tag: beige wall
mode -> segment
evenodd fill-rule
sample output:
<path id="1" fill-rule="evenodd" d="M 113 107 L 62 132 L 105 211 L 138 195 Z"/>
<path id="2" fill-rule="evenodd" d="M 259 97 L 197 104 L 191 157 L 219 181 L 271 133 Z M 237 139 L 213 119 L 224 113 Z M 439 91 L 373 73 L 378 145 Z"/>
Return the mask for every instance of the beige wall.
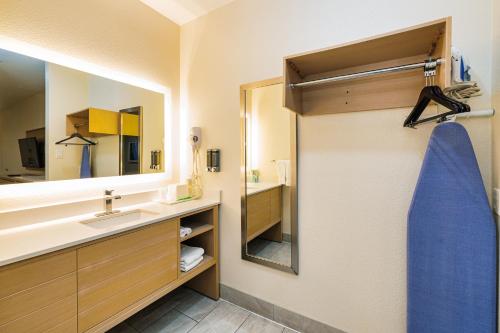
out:
<path id="1" fill-rule="evenodd" d="M 474 67 L 474 75 L 486 93 L 472 103 L 474 109 L 490 107 L 491 77 L 491 1 L 472 2 L 465 0 L 403 2 L 394 0 L 345 2 L 328 0 L 305 1 L 293 0 L 237 0 L 181 28 L 181 92 L 187 95 L 188 126 L 202 126 L 204 133 L 203 148 L 221 147 L 223 172 L 203 175 L 206 187 L 218 187 L 224 191 L 221 215 L 221 282 L 235 288 L 331 325 L 348 332 L 405 332 L 406 322 L 406 216 L 432 126 L 423 126 L 417 130 L 403 129 L 402 124 L 410 109 L 391 110 L 299 118 L 299 214 L 300 274 L 295 276 L 241 260 L 240 251 L 240 205 L 239 170 L 240 142 L 239 85 L 282 75 L 282 56 L 349 41 L 451 15 L 454 23 L 453 43 L 467 53 Z M 491 128 L 489 118 L 463 121 L 470 134 L 487 188 L 491 187 Z"/>
<path id="2" fill-rule="evenodd" d="M 277 84 L 269 86 L 261 87 L 248 91 L 251 103 L 249 106 L 250 132 L 247 145 L 249 161 L 252 165 L 247 166 L 247 170 L 256 169 L 259 171 L 259 181 L 266 183 L 279 183 L 275 160 L 290 160 L 290 111 L 282 107 L 282 98 L 283 84 Z M 291 195 L 289 186 L 282 186 L 282 208 L 283 212 L 282 223 L 283 233 L 287 234 L 291 234 L 290 213 L 290 205 Z"/>
<path id="3" fill-rule="evenodd" d="M 1 0 L 0 5 L 0 35 L 16 39 L 78 58 L 86 61 L 163 85 L 171 89 L 172 95 L 172 120 L 175 125 L 178 121 L 179 67 L 179 27 L 147 6 L 136 0 L 90 0 L 86 1 L 70 0 Z M 179 151 L 178 145 L 173 144 L 173 161 L 178 160 Z M 173 125 L 172 130 L 172 138 L 178 137 L 177 126 Z M 178 177 L 178 171 L 174 162 L 173 178 Z"/>
<path id="4" fill-rule="evenodd" d="M 283 86 L 280 84 L 253 89 L 251 93 L 250 128 L 251 133 L 249 137 L 251 150 L 249 154 L 252 169 L 258 169 L 260 173 L 260 181 L 274 183 L 279 182 L 274 160 L 290 160 L 290 125 L 289 110 L 282 110 L 282 92 Z"/>
<path id="5" fill-rule="evenodd" d="M 89 86 L 87 76 L 85 73 L 57 65 L 48 63 L 46 67 L 46 108 L 47 112 L 46 131 L 46 162 L 47 180 L 52 180 L 75 179 L 80 178 L 80 171 L 82 152 L 82 146 L 72 145 L 55 145 L 56 142 L 66 137 L 66 115 L 72 113 L 82 110 L 88 107 Z"/>
<path id="6" fill-rule="evenodd" d="M 26 137 L 26 131 L 45 127 L 45 93 L 41 92 L 24 99 L 5 109 L 1 110 L 0 123 L 0 175 L 23 173 L 36 174 L 43 174 L 43 171 L 26 169 L 22 165 L 20 152 L 18 143 L 18 139 Z"/>
<path id="7" fill-rule="evenodd" d="M 493 84 L 492 95 L 493 107 L 500 113 L 500 1 L 493 1 L 492 7 L 493 23 L 493 65 L 492 70 Z M 493 118 L 493 131 L 494 135 L 493 146 L 493 171 L 494 187 L 500 187 L 500 117 L 497 113 L 497 116 Z"/>

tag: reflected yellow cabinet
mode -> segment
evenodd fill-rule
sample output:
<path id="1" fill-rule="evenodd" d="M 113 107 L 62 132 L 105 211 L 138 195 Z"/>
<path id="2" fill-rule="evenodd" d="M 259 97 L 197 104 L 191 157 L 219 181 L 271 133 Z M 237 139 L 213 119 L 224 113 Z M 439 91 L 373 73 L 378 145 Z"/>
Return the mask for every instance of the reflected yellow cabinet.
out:
<path id="1" fill-rule="evenodd" d="M 70 135 L 76 131 L 77 132 L 84 136 L 117 135 L 119 134 L 119 113 L 112 111 L 94 108 L 90 108 L 74 113 L 66 115 L 66 134 Z"/>
<path id="2" fill-rule="evenodd" d="M 121 135 L 134 136 L 139 136 L 139 115 L 132 114 L 126 113 L 122 113 L 120 114 L 121 118 Z"/>

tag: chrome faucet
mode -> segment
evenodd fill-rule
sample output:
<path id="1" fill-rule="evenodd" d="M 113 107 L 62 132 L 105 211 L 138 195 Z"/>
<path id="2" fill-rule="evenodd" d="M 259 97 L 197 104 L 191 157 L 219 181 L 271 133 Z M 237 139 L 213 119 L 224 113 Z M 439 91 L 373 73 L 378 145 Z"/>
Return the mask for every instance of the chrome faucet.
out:
<path id="1" fill-rule="evenodd" d="M 105 211 L 101 213 L 96 214 L 97 217 L 104 216 L 116 213 L 120 212 L 118 211 L 120 210 L 113 210 L 112 206 L 114 198 L 115 199 L 121 199 L 121 196 L 118 195 L 114 196 L 112 194 L 114 190 L 105 190 L 104 197 L 104 205 Z"/>

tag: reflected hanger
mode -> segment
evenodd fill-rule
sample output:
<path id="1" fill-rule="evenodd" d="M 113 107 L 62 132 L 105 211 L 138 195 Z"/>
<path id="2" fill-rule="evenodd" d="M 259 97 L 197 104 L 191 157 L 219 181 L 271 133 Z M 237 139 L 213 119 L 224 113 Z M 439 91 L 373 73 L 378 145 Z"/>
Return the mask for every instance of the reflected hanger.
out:
<path id="1" fill-rule="evenodd" d="M 55 144 L 60 145 L 58 144 L 71 145 L 96 145 L 96 143 L 83 137 L 82 135 L 77 132 L 75 132 L 68 137 L 55 143 Z M 79 139 L 83 141 L 85 142 L 83 143 L 71 143 L 65 142 L 75 138 Z"/>
<path id="2" fill-rule="evenodd" d="M 416 125 L 437 119 L 439 122 L 447 120 L 448 116 L 466 112 L 470 112 L 470 106 L 466 104 L 457 101 L 448 97 L 444 94 L 439 86 L 432 85 L 424 87 L 421 92 L 416 105 L 404 122 L 404 127 L 415 128 Z M 450 110 L 450 111 L 423 119 L 419 119 L 425 109 L 431 101 L 443 106 Z"/>

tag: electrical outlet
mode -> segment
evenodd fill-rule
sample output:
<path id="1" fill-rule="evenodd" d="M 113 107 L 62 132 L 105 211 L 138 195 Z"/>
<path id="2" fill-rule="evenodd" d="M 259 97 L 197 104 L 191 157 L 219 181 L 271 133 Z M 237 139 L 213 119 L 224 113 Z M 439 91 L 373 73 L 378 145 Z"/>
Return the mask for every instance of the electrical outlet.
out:
<path id="1" fill-rule="evenodd" d="M 494 214 L 500 215 L 500 210 L 499 212 L 500 206 L 500 188 L 494 188 L 493 191 L 493 199 L 492 197 L 493 205 L 493 211 L 496 213 Z"/>

